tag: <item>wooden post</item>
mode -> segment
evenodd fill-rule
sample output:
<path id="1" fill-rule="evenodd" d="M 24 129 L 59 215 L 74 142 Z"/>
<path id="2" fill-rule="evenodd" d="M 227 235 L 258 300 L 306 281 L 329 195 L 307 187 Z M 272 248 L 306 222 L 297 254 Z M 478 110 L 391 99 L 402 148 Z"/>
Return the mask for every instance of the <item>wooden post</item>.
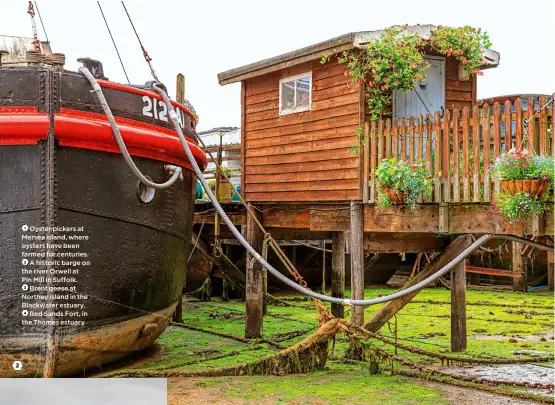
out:
<path id="1" fill-rule="evenodd" d="M 351 298 L 356 300 L 363 299 L 364 293 L 364 263 L 363 240 L 363 205 L 355 201 L 351 201 L 350 230 L 351 228 Z M 358 326 L 362 326 L 364 322 L 364 307 L 357 306 L 353 306 L 351 313 L 351 322 Z"/>
<path id="2" fill-rule="evenodd" d="M 261 338 L 263 334 L 263 317 L 264 295 L 264 276 L 261 265 L 247 252 L 246 265 L 246 289 L 245 287 L 246 302 L 245 338 Z M 257 251 L 262 251 L 263 234 L 255 222 L 251 215 L 247 215 L 247 233 L 246 238 L 248 243 Z M 256 214 L 261 221 L 261 214 L 249 204 L 247 209 Z"/>
<path id="3" fill-rule="evenodd" d="M 554 269 L 555 271 L 554 264 L 554 253 L 555 252 L 551 251 L 547 253 L 547 258 L 548 266 L 547 264 L 548 280 L 548 290 L 553 292 L 554 288 Z"/>
<path id="4" fill-rule="evenodd" d="M 467 347 L 466 311 L 466 285 L 465 262 L 464 260 L 451 270 L 451 352 L 458 352 L 465 351 Z"/>
<path id="5" fill-rule="evenodd" d="M 416 284 L 437 272 L 457 256 L 472 243 L 471 235 L 461 235 L 454 240 L 444 251 L 429 264 L 424 267 L 425 268 L 402 287 L 404 289 Z M 382 306 L 364 326 L 364 328 L 375 333 L 383 326 L 398 312 L 419 293 L 417 291 L 391 301 Z"/>
<path id="6" fill-rule="evenodd" d="M 524 258 L 521 253 L 523 245 L 518 242 L 512 242 L 512 268 L 513 272 L 518 272 L 522 274 L 522 277 L 517 277 L 513 278 L 513 291 L 521 292 L 525 292 L 525 279 L 526 275 L 524 269 Z"/>
<path id="7" fill-rule="evenodd" d="M 346 241 L 344 232 L 332 232 L 332 263 L 331 286 L 331 297 L 344 298 L 345 276 L 345 243 Z M 344 306 L 340 304 L 332 304 L 331 307 L 332 314 L 337 318 L 344 318 Z"/>

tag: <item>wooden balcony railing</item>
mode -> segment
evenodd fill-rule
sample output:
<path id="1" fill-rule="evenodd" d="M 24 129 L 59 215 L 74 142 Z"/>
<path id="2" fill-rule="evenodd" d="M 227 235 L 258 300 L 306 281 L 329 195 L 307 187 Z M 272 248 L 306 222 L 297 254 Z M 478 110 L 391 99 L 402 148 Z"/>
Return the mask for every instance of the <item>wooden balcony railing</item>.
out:
<path id="1" fill-rule="evenodd" d="M 503 104 L 495 103 L 491 105 L 475 106 L 471 109 L 446 111 L 442 118 L 439 111 L 432 115 L 391 119 L 384 119 L 365 123 L 365 140 L 363 149 L 364 175 L 363 201 L 371 203 L 376 202 L 377 190 L 375 170 L 382 159 L 396 157 L 412 163 L 421 162 L 434 178 L 434 189 L 431 197 L 424 197 L 423 202 L 489 202 L 500 187 L 499 182 L 492 179 L 490 168 L 495 159 L 505 150 L 522 145 L 526 137 L 524 147 L 539 154 L 555 156 L 555 143 L 553 139 L 553 122 L 554 102 L 543 108 L 548 102 L 547 97 L 542 96 L 538 98 L 518 99 L 512 104 L 509 100 Z"/>

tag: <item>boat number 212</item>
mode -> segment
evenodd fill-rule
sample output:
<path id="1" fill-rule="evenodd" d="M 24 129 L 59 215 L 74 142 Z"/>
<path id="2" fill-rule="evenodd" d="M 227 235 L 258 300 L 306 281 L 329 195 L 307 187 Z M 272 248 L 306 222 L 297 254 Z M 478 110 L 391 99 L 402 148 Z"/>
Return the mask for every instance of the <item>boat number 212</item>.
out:
<path id="1" fill-rule="evenodd" d="M 145 95 L 142 98 L 144 104 L 142 112 L 144 116 L 151 117 L 167 122 L 169 121 L 168 116 L 168 112 L 166 104 L 162 100 L 158 100 L 154 98 L 151 98 Z M 184 120 L 182 110 L 179 108 L 175 108 L 176 113 L 181 127 L 184 128 Z"/>

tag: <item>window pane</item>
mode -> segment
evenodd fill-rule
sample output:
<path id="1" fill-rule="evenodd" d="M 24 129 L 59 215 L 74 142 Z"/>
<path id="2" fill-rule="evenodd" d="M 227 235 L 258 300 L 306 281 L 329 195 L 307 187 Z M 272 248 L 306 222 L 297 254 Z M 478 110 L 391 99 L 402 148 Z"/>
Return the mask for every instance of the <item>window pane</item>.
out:
<path id="1" fill-rule="evenodd" d="M 294 108 L 295 85 L 295 81 L 290 81 L 288 82 L 282 82 L 281 87 L 282 85 L 281 92 L 281 110 L 286 110 Z"/>
<path id="2" fill-rule="evenodd" d="M 310 77 L 307 76 L 297 80 L 296 107 L 306 106 L 310 106 Z"/>

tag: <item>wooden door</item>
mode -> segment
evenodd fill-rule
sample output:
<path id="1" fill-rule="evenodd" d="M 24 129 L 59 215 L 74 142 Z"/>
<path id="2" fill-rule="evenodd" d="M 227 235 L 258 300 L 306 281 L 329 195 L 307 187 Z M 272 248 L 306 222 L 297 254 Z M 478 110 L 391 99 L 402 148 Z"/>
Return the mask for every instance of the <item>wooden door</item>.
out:
<path id="1" fill-rule="evenodd" d="M 426 73 L 427 79 L 416 84 L 414 90 L 407 92 L 396 91 L 394 94 L 393 117 L 408 117 L 412 116 L 416 117 L 419 113 L 425 116 L 427 112 L 433 114 L 437 111 L 442 111 L 445 107 L 445 59 L 438 57 L 426 57 L 425 59 L 430 65 Z"/>

